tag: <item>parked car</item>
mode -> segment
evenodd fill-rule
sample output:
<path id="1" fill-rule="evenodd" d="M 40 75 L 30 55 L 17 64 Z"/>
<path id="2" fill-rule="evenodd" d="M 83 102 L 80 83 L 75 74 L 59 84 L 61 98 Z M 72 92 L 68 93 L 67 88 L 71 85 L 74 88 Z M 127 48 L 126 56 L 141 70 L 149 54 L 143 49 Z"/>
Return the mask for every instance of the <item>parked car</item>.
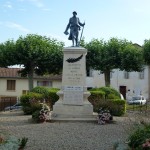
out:
<path id="1" fill-rule="evenodd" d="M 131 100 L 128 101 L 128 104 L 139 104 L 143 105 L 146 104 L 146 98 L 144 96 L 138 95 L 140 96 L 133 96 Z"/>
<path id="2" fill-rule="evenodd" d="M 22 109 L 22 107 L 20 103 L 17 103 L 11 106 L 8 106 L 4 108 L 5 111 L 10 110 L 18 110 Z"/>

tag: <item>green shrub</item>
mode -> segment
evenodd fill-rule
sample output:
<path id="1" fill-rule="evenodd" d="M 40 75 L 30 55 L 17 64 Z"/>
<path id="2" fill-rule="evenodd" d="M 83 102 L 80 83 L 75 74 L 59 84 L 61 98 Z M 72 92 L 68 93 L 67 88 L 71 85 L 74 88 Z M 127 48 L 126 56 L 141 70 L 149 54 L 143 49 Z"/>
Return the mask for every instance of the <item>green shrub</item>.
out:
<path id="1" fill-rule="evenodd" d="M 42 94 L 35 93 L 31 92 L 27 93 L 29 94 L 22 95 L 20 98 L 20 101 L 22 106 L 30 106 L 30 100 L 33 100 L 34 98 L 34 101 L 42 101 L 43 99 L 43 98 Z"/>
<path id="2" fill-rule="evenodd" d="M 120 99 L 120 93 L 118 91 L 111 87 L 102 87 L 100 88 L 95 88 L 88 90 L 91 91 L 99 91 L 103 92 L 105 97 L 103 98 L 108 99 Z"/>
<path id="3" fill-rule="evenodd" d="M 116 116 L 120 116 L 124 114 L 126 111 L 126 104 L 124 100 L 119 99 L 117 95 L 111 94 L 108 95 L 109 98 L 114 98 L 112 99 L 105 99 L 105 91 L 97 89 L 93 89 L 89 91 L 91 92 L 91 94 L 88 99 L 90 103 L 94 106 L 93 107 L 94 112 L 98 112 L 101 107 L 105 109 L 109 109 L 112 115 Z M 107 89 L 109 89 L 108 87 Z M 117 99 L 114 99 L 115 98 Z"/>
<path id="4" fill-rule="evenodd" d="M 93 106 L 94 112 L 98 112 L 101 107 L 105 109 L 109 109 L 112 115 L 116 116 L 120 116 L 124 114 L 126 110 L 126 105 L 125 101 L 120 99 L 120 93 L 115 90 L 114 88 L 108 87 L 102 87 L 100 88 L 94 88 L 90 90 L 89 90 L 91 94 L 88 99 L 92 104 Z"/>
<path id="5" fill-rule="evenodd" d="M 48 105 L 47 104 L 39 103 L 40 107 L 32 113 L 32 118 L 35 122 L 39 123 L 41 120 L 44 121 L 42 120 L 43 118 L 45 122 L 48 118 L 47 118 L 50 111 L 50 109 Z"/>
<path id="6" fill-rule="evenodd" d="M 97 110 L 99 110 L 99 108 L 108 109 L 110 111 L 111 115 L 116 116 L 120 116 L 124 114 L 125 114 L 126 110 L 126 104 L 124 100 L 117 99 L 114 99 L 110 100 L 101 100 L 99 101 L 99 105 L 95 107 L 97 107 Z"/>
<path id="7" fill-rule="evenodd" d="M 27 143 L 28 139 L 29 138 L 24 137 L 20 139 L 18 139 L 18 138 L 14 136 L 10 136 L 4 139 L 1 140 L 3 140 L 1 144 L 0 142 L 0 149 L 3 150 L 19 150 L 24 149 Z"/>
<path id="8" fill-rule="evenodd" d="M 38 102 L 36 103 L 31 104 L 31 107 L 32 113 L 38 110 L 41 110 L 42 108 L 42 107 L 41 103 Z"/>
<path id="9" fill-rule="evenodd" d="M 107 97 L 107 99 L 120 99 L 120 97 L 114 94 L 109 94 Z"/>
<path id="10" fill-rule="evenodd" d="M 31 106 L 23 106 L 23 108 L 22 109 L 25 115 L 31 115 L 32 114 L 32 110 Z"/>
<path id="11" fill-rule="evenodd" d="M 35 122 L 39 122 L 39 120 L 40 110 L 36 110 L 36 111 L 32 113 L 32 118 Z"/>
<path id="12" fill-rule="evenodd" d="M 131 134 L 130 136 L 129 134 L 129 141 L 128 145 L 133 149 L 138 150 L 144 149 L 145 148 L 142 148 L 142 144 L 146 143 L 147 138 L 148 139 L 150 140 L 150 126 L 149 124 L 145 124 L 140 126 L 139 126 L 136 128 L 135 129 Z M 149 148 L 146 149 L 146 147 L 145 150 L 146 150 L 150 149 L 150 145 Z"/>
<path id="13" fill-rule="evenodd" d="M 46 102 L 50 107 L 52 109 L 54 104 L 55 104 L 56 101 L 58 101 L 59 97 L 56 93 L 60 90 L 57 88 L 50 88 L 38 86 L 38 87 L 33 88 L 32 91 L 33 92 L 42 94 L 44 99 L 45 99 Z"/>
<path id="14" fill-rule="evenodd" d="M 107 100 L 106 102 L 106 106 L 110 111 L 110 113 L 114 116 L 120 116 L 124 114 L 125 114 L 126 110 L 126 104 L 125 100 L 115 99 L 111 99 L 113 100 Z"/>
<path id="15" fill-rule="evenodd" d="M 93 108 L 94 112 L 98 112 L 98 111 L 100 107 L 99 107 L 102 101 L 99 101 L 103 99 L 104 99 L 105 95 L 106 94 L 102 91 L 90 91 L 91 94 L 88 98 L 89 102 L 93 105 Z"/>
<path id="16" fill-rule="evenodd" d="M 24 149 L 24 148 L 26 145 L 28 141 L 28 138 L 24 137 L 20 139 L 19 140 L 20 145 L 19 143 L 19 149 Z"/>
<path id="17" fill-rule="evenodd" d="M 49 88 L 40 86 L 38 86 L 34 88 L 30 91 L 32 92 L 42 94 L 44 99 L 48 99 L 49 97 Z"/>
<path id="18" fill-rule="evenodd" d="M 43 95 L 38 93 L 29 92 L 28 94 L 24 95 L 21 96 L 20 99 L 21 104 L 23 107 L 24 114 L 33 114 L 31 113 L 35 110 L 32 110 L 32 106 L 35 106 L 33 105 L 39 102 L 43 101 Z"/>
<path id="19" fill-rule="evenodd" d="M 58 101 L 59 97 L 56 93 L 60 90 L 56 88 L 52 88 L 50 89 L 49 90 L 49 98 L 48 102 L 50 105 L 51 110 L 52 109 L 54 104 L 55 104 L 56 101 Z"/>
<path id="20" fill-rule="evenodd" d="M 105 98 L 108 98 L 109 95 L 112 94 L 120 98 L 120 93 L 118 91 L 111 87 L 102 87 L 98 89 L 101 90 L 104 92 L 105 92 Z"/>

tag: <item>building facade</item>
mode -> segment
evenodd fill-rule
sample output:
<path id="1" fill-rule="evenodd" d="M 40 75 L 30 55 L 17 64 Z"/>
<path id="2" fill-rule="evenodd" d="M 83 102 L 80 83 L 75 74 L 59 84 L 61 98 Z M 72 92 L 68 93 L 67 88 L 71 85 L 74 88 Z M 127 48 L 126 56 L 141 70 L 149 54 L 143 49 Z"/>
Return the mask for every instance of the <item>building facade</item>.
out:
<path id="1" fill-rule="evenodd" d="M 149 99 L 150 97 L 150 71 L 149 66 L 145 66 L 143 70 L 144 71 L 138 72 L 131 72 L 121 71 L 118 69 L 116 69 L 112 70 L 111 75 L 110 74 L 111 78 L 110 77 L 111 82 L 110 86 L 114 88 L 118 91 L 123 94 L 124 98 L 127 99 L 131 97 L 131 96 L 138 95 L 142 95 L 146 97 L 146 99 Z M 103 74 L 99 71 L 92 70 L 87 78 L 87 86 L 92 88 L 95 87 L 100 87 L 105 86 L 104 74 Z"/>
<path id="2" fill-rule="evenodd" d="M 17 102 L 22 94 L 26 94 L 29 90 L 28 79 L 27 77 L 22 77 L 20 73 L 17 72 L 21 69 L 17 68 L 0 68 L 0 108 L 3 108 L 7 105 L 11 105 Z M 62 77 L 57 75 L 58 76 L 40 76 L 34 75 L 34 87 L 39 86 L 51 87 L 60 88 L 61 84 Z M 4 104 L 5 106 L 3 106 Z"/>
<path id="3" fill-rule="evenodd" d="M 150 97 L 150 71 L 149 66 L 145 66 L 142 72 L 131 72 L 121 71 L 118 69 L 114 69 L 111 73 L 111 84 L 110 86 L 114 88 L 118 91 L 123 94 L 124 98 L 127 99 L 132 96 L 135 95 L 142 95 L 146 97 L 148 100 Z M 21 69 L 17 68 L 0 68 L 0 100 L 9 98 L 13 98 L 17 99 L 23 94 L 27 93 L 29 88 L 28 83 L 28 78 L 26 77 L 21 77 L 21 75 L 17 72 Z M 57 88 L 61 88 L 62 75 L 50 76 L 40 76 L 34 75 L 34 87 L 39 86 L 52 87 Z M 90 70 L 87 77 L 86 78 L 86 86 L 89 88 L 96 88 L 100 87 L 105 86 L 104 73 L 103 75 L 100 71 Z"/>

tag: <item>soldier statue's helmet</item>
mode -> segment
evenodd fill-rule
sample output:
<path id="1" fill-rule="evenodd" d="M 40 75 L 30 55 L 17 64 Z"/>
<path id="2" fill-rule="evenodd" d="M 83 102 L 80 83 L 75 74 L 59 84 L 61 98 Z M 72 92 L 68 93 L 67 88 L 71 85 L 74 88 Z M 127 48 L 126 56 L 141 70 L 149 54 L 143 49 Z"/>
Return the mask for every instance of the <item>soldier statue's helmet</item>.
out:
<path id="1" fill-rule="evenodd" d="M 72 13 L 77 15 L 77 12 L 76 11 L 72 11 L 74 12 Z"/>

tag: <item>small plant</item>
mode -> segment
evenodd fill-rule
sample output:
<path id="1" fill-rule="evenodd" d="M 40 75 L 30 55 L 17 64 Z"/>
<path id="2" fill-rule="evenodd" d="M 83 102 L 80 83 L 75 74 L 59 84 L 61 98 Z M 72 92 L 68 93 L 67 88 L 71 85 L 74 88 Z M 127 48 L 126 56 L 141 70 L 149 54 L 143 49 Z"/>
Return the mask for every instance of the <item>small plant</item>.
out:
<path id="1" fill-rule="evenodd" d="M 131 134 L 128 139 L 129 139 L 129 143 L 128 144 L 130 147 L 131 148 L 136 150 L 141 149 L 146 150 L 150 149 L 150 125 L 145 123 L 143 124 L 138 125 L 137 129 L 136 127 L 135 130 Z"/>
<path id="2" fill-rule="evenodd" d="M 113 120 L 113 116 L 111 115 L 109 110 L 107 109 L 100 108 L 99 110 L 98 117 L 98 124 L 102 124 L 100 125 L 107 123 L 108 123 Z"/>
<path id="3" fill-rule="evenodd" d="M 8 138 L 4 140 L 5 139 L 1 138 L 2 143 L 0 143 L 0 150 L 23 150 L 27 143 L 28 139 L 28 138 L 23 137 L 22 139 L 18 139 L 17 137 L 13 136 L 9 136 Z"/>
<path id="4" fill-rule="evenodd" d="M 19 149 L 17 150 L 19 150 L 23 149 L 26 145 L 28 141 L 28 138 L 24 137 L 21 139 L 19 139 L 19 144 L 20 142 L 19 147 Z"/>
<path id="5" fill-rule="evenodd" d="M 42 107 L 40 110 L 36 110 L 32 115 L 32 118 L 37 122 L 44 122 L 48 120 L 49 120 L 50 114 L 50 109 L 48 105 L 41 103 L 39 104 L 43 106 Z"/>

